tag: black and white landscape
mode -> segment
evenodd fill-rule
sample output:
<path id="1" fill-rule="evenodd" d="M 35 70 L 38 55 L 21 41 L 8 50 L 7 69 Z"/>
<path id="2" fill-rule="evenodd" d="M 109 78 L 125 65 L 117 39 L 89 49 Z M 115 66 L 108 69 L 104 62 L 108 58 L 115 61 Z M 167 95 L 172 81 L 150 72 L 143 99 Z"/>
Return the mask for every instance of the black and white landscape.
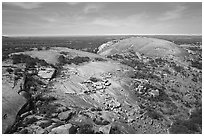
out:
<path id="1" fill-rule="evenodd" d="M 2 40 L 2 133 L 11 134 L 169 134 L 202 134 L 202 128 L 202 14 L 202 3 L 118 3 L 74 3 L 26 3 L 2 2 L 2 27 L 3 31 Z"/>

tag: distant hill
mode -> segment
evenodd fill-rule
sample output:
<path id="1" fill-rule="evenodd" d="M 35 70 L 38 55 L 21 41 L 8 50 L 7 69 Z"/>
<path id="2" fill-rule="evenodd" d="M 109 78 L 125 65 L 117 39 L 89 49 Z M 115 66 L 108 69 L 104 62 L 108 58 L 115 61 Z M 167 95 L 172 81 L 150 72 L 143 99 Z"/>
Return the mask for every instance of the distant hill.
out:
<path id="1" fill-rule="evenodd" d="M 133 37 L 129 38 L 117 41 L 107 43 L 100 46 L 99 49 L 98 54 L 106 56 L 111 55 L 118 53 L 124 53 L 129 51 L 132 50 L 136 52 L 138 52 L 150 57 L 161 57 L 170 56 L 168 55 L 179 57 L 187 55 L 187 52 L 174 43 L 169 41 L 160 39 L 143 37 Z"/>

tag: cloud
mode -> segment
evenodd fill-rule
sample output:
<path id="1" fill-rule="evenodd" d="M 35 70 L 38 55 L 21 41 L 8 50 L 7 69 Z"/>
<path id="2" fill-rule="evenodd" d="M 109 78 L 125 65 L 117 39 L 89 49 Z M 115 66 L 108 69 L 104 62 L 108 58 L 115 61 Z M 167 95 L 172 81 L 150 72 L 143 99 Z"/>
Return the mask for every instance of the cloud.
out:
<path id="1" fill-rule="evenodd" d="M 42 2 L 7 2 L 6 4 L 8 5 L 15 6 L 25 9 L 32 9 L 41 7 Z"/>
<path id="2" fill-rule="evenodd" d="M 165 21 L 179 18 L 180 16 L 181 18 L 183 11 L 187 8 L 184 6 L 178 6 L 174 9 L 166 12 L 157 20 L 161 21 Z"/>
<path id="3" fill-rule="evenodd" d="M 53 23 L 57 21 L 56 18 L 50 17 L 43 17 L 42 19 L 50 23 Z"/>
<path id="4" fill-rule="evenodd" d="M 110 17 L 106 18 L 100 17 L 94 19 L 91 23 L 91 24 L 98 25 L 113 27 L 121 27 L 119 26 L 128 27 L 135 26 L 140 24 L 144 24 L 144 21 L 145 23 L 148 17 L 149 16 L 145 13 L 139 13 L 141 14 L 136 14 L 128 16 L 124 18 L 114 17 Z"/>
<path id="5" fill-rule="evenodd" d="M 88 14 L 89 13 L 96 12 L 103 8 L 103 6 L 100 2 L 100 4 L 96 3 L 98 4 L 94 3 L 91 3 L 87 4 L 84 8 L 84 13 Z"/>
<path id="6" fill-rule="evenodd" d="M 80 2 L 65 2 L 69 5 L 75 5 L 80 4 Z"/>
<path id="7" fill-rule="evenodd" d="M 91 22 L 91 24 L 98 25 L 106 26 L 115 27 L 119 25 L 122 23 L 119 24 L 119 20 L 115 20 L 111 19 L 113 20 L 102 18 L 97 18 L 92 21 L 94 22 Z"/>

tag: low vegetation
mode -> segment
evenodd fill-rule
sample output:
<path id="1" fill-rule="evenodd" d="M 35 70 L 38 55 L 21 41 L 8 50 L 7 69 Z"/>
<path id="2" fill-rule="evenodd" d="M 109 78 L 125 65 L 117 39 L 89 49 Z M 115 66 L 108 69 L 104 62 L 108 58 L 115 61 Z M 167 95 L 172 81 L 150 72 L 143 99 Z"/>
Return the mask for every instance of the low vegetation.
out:
<path id="1" fill-rule="evenodd" d="M 26 63 L 26 65 L 28 68 L 32 68 L 33 67 L 37 64 L 39 64 L 43 66 L 45 66 L 50 65 L 44 60 L 43 60 L 36 58 L 32 58 L 31 56 L 24 54 L 15 54 L 13 55 L 12 56 L 13 64 Z"/>
<path id="2" fill-rule="evenodd" d="M 88 57 L 83 57 L 77 56 L 73 58 L 66 58 L 65 56 L 61 55 L 60 55 L 58 59 L 60 64 L 64 65 L 65 64 L 73 64 L 77 65 L 84 62 L 89 62 L 90 60 L 90 58 Z"/>

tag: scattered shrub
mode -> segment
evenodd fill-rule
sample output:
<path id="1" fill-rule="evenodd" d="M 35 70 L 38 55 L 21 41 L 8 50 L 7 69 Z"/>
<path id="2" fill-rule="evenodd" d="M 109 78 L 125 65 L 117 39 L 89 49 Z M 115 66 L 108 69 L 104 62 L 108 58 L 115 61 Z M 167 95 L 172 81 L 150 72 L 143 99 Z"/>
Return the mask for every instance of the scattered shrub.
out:
<path id="1" fill-rule="evenodd" d="M 68 52 L 63 51 L 61 52 L 60 53 L 60 54 L 67 55 L 70 53 Z"/>
<path id="2" fill-rule="evenodd" d="M 81 134 L 94 134 L 94 130 L 92 128 L 93 126 L 89 124 L 83 124 L 85 125 L 81 125 L 79 128 L 79 129 L 78 133 Z"/>
<path id="3" fill-rule="evenodd" d="M 78 56 L 70 59 L 71 58 L 67 58 L 62 55 L 60 55 L 58 59 L 58 60 L 61 65 L 68 64 L 72 64 L 72 63 L 76 65 L 77 65 L 84 62 L 89 62 L 90 60 L 90 58 L 88 57 L 82 57 Z"/>
<path id="4" fill-rule="evenodd" d="M 90 77 L 90 80 L 93 82 L 98 82 L 100 80 L 94 77 Z"/>
<path id="5" fill-rule="evenodd" d="M 163 117 L 162 116 L 162 115 L 157 112 L 153 110 L 148 110 L 147 114 L 150 118 L 158 120 Z"/>
<path id="6" fill-rule="evenodd" d="M 100 58 L 95 58 L 95 61 L 108 61 L 106 59 Z"/>
<path id="7" fill-rule="evenodd" d="M 191 66 L 196 68 L 202 70 L 202 63 L 201 63 L 198 61 L 192 61 L 191 64 Z"/>

